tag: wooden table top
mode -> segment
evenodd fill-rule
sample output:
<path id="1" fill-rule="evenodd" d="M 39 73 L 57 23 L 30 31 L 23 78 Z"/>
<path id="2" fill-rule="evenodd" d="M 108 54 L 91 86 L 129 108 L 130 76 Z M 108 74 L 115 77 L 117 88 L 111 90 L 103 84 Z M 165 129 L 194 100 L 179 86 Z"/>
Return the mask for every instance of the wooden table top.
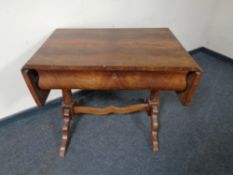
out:
<path id="1" fill-rule="evenodd" d="M 57 29 L 27 63 L 24 68 L 44 70 L 68 70 L 87 71 L 91 70 L 112 71 L 200 71 L 200 68 L 192 58 L 185 50 L 169 29 L 165 28 L 152 28 L 148 29 Z"/>

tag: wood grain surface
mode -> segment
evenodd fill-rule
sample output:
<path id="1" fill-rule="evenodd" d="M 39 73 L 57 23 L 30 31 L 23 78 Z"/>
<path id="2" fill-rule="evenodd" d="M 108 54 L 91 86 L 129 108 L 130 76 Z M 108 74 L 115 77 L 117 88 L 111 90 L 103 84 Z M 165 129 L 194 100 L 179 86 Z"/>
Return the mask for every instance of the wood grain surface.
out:
<path id="1" fill-rule="evenodd" d="M 169 29 L 165 28 L 148 28 L 146 29 L 57 29 L 27 63 L 25 67 L 32 69 L 49 70 L 109 70 L 140 71 L 200 71 L 200 68 L 182 46 Z"/>
<path id="2" fill-rule="evenodd" d="M 144 72 L 132 71 L 134 72 L 124 71 L 92 71 L 86 72 L 88 71 L 39 71 L 39 77 L 40 75 L 39 83 L 39 87 L 43 89 L 78 89 L 101 90 L 124 89 L 149 89 L 172 90 L 176 90 L 183 91 L 186 87 L 186 77 L 187 72 Z"/>
<path id="3" fill-rule="evenodd" d="M 109 107 L 102 108 L 88 107 L 82 106 L 74 107 L 74 113 L 80 114 L 81 113 L 86 114 L 101 115 L 105 115 L 113 113 L 120 114 L 130 113 L 139 111 L 143 110 L 147 111 L 148 110 L 150 106 L 147 104 L 136 104 L 138 105 L 133 105 L 125 107 L 107 106 Z"/>

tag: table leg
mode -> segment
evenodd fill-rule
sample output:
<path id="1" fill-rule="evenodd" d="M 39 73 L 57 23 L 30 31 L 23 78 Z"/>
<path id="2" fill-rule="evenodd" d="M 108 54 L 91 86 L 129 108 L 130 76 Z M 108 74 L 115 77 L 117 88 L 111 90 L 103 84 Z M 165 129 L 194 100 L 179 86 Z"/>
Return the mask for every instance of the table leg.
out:
<path id="1" fill-rule="evenodd" d="M 111 113 L 124 113 L 133 112 L 141 110 L 147 110 L 148 112 L 148 116 L 150 117 L 151 121 L 151 132 L 152 148 L 153 152 L 157 152 L 159 151 L 158 144 L 158 117 L 159 95 L 159 91 L 157 90 L 151 90 L 150 96 L 148 102 L 148 104 L 141 104 L 127 107 L 123 108 L 115 107 L 113 106 L 101 109 L 94 108 L 92 107 L 88 107 L 74 106 L 73 103 L 71 90 L 64 89 L 66 90 L 62 90 L 63 96 L 63 108 L 64 122 L 62 132 L 62 142 L 60 148 L 60 157 L 64 158 L 67 149 L 70 137 L 70 125 L 72 117 L 72 115 L 78 113 L 82 113 L 99 114 L 99 115 Z"/>
<path id="2" fill-rule="evenodd" d="M 152 89 L 150 96 L 150 104 L 151 108 L 150 109 L 149 114 L 151 121 L 151 132 L 152 148 L 153 152 L 157 152 L 159 151 L 158 140 L 158 114 L 159 98 L 159 91 L 153 90 Z"/>
<path id="3" fill-rule="evenodd" d="M 64 121 L 62 131 L 62 140 L 60 148 L 60 154 L 59 152 L 60 157 L 64 157 L 65 154 L 67 149 L 69 140 L 70 132 L 70 124 L 71 118 L 69 109 L 64 109 Z"/>
<path id="4" fill-rule="evenodd" d="M 70 135 L 70 124 L 72 116 L 72 95 L 71 90 L 62 90 L 63 94 L 63 113 L 64 121 L 62 131 L 62 140 L 59 153 L 60 157 L 64 157 L 68 146 Z"/>

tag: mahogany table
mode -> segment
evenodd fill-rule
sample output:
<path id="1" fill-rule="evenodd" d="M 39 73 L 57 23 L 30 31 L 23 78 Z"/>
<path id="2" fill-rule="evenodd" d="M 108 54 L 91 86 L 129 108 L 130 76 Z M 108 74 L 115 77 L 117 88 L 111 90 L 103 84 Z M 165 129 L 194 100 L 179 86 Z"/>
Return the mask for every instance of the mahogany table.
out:
<path id="1" fill-rule="evenodd" d="M 116 113 L 120 114 L 139 111 L 146 110 L 151 121 L 151 130 L 152 148 L 154 152 L 158 152 L 158 140 L 157 136 L 158 126 L 157 115 L 158 117 L 159 95 L 159 91 L 164 90 L 168 90 L 175 91 L 183 105 L 188 105 L 200 80 L 201 69 L 188 53 L 185 50 L 169 29 L 165 28 L 153 28 L 149 29 L 57 29 L 27 63 L 22 67 L 22 73 L 28 87 L 35 101 L 38 106 L 43 106 L 51 89 L 61 89 L 63 97 L 62 109 L 64 117 L 64 122 L 62 130 L 62 140 L 60 148 L 60 156 L 64 157 L 68 144 L 70 136 L 70 122 L 74 114 L 79 114 L 83 113 L 99 115 L 105 115 L 111 113 Z M 71 89 L 101 90 L 130 89 L 146 89 L 151 91 L 150 96 L 143 103 L 126 107 L 119 107 L 111 106 L 104 108 L 98 108 L 81 106 L 80 102 L 73 102 Z"/>

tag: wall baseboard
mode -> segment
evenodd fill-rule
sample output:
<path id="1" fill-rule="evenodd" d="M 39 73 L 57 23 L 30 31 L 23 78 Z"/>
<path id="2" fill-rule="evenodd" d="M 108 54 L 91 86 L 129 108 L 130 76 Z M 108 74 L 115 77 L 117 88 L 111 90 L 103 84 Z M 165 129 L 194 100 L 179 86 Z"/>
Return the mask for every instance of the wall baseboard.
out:
<path id="1" fill-rule="evenodd" d="M 34 107 L 27 109 L 3 118 L 4 119 L 0 119 L 0 127 L 3 126 L 4 126 L 14 121 L 16 121 L 20 119 L 23 119 L 29 117 L 33 113 L 41 112 L 41 110 L 47 110 L 51 108 L 61 104 L 61 97 L 57 98 L 48 102 L 43 108 Z M 203 53 L 205 53 L 214 57 L 217 59 L 221 59 L 223 61 L 228 63 L 233 64 L 233 59 L 228 57 L 224 55 L 209 49 L 205 47 L 201 47 L 194 49 L 188 52 L 192 55 L 202 52 Z M 78 93 L 76 92 L 75 92 L 74 95 Z"/>
<path id="2" fill-rule="evenodd" d="M 197 53 L 202 52 L 205 50 L 205 47 L 199 47 L 195 49 L 189 51 L 190 54 L 193 55 Z"/>
<path id="3" fill-rule="evenodd" d="M 216 58 L 216 59 L 220 59 L 225 62 L 232 64 L 233 64 L 233 58 L 231 58 L 222 54 L 212 50 L 205 47 L 199 47 L 199 48 L 189 51 L 190 54 L 193 55 L 200 52 L 205 53 Z"/>
<path id="4" fill-rule="evenodd" d="M 42 111 L 40 110 L 45 110 L 52 109 L 50 108 L 58 105 L 61 104 L 61 97 L 59 97 L 57 98 L 52 100 L 48 102 L 47 103 L 45 106 L 41 107 L 37 107 L 37 106 L 26 109 L 13 114 L 5 117 L 1 119 L 0 120 L 0 127 L 3 126 L 4 126 L 14 121 L 18 121 L 19 120 L 24 119 L 31 116 L 31 114 L 37 114 L 35 113 Z"/>

